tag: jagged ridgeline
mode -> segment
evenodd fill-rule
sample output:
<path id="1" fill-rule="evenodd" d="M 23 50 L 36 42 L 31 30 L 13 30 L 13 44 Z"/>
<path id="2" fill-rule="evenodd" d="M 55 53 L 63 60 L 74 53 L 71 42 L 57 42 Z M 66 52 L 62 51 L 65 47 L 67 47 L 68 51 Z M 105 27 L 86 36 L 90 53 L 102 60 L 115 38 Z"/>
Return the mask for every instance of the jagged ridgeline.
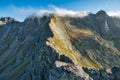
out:
<path id="1" fill-rule="evenodd" d="M 68 16 L 61 16 L 54 14 L 49 14 L 42 16 L 43 17 L 34 16 L 27 18 L 24 22 L 20 22 L 12 18 L 8 17 L 4 17 L 0 19 L 0 80 L 120 80 L 120 25 L 120 18 L 107 16 L 108 15 L 102 10 L 95 14 L 90 13 L 87 15 L 83 17 L 83 16 L 76 17 L 67 15 Z"/>

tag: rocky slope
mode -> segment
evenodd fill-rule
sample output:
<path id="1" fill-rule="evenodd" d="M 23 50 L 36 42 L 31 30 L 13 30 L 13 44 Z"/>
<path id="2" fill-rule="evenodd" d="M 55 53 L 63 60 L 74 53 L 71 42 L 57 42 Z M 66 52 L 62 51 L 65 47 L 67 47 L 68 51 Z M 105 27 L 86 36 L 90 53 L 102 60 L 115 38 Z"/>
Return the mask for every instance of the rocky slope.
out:
<path id="1" fill-rule="evenodd" d="M 112 17 L 108 16 L 104 11 L 99 11 L 98 13 L 94 14 L 89 14 L 88 16 L 82 17 L 68 17 L 70 16 L 63 17 L 57 16 L 59 15 L 52 14 L 41 17 L 37 17 L 35 16 L 28 18 L 23 22 L 19 22 L 12 18 L 1 18 L 0 21 L 0 80 L 120 80 L 120 46 L 119 47 L 120 39 L 120 18 Z"/>

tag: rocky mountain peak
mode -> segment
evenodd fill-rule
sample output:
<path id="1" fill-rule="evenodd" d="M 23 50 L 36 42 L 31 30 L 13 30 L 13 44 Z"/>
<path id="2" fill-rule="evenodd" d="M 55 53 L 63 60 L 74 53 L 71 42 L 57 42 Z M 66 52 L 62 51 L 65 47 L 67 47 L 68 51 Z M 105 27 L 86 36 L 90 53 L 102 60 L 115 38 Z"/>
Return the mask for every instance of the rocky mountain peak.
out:
<path id="1" fill-rule="evenodd" d="M 0 20 L 1 21 L 5 23 L 9 23 L 17 20 L 13 19 L 15 18 L 7 17 L 1 17 Z"/>
<path id="2" fill-rule="evenodd" d="M 105 11 L 103 10 L 101 10 L 97 12 L 96 15 L 97 16 L 106 16 L 107 15 Z"/>

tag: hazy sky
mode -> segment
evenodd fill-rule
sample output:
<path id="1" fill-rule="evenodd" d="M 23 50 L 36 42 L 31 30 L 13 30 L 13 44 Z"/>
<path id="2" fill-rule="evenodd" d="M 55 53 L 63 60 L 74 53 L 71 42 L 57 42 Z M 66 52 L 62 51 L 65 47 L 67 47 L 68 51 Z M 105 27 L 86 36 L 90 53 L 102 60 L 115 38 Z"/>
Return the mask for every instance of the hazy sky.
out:
<path id="1" fill-rule="evenodd" d="M 94 13 L 100 10 L 111 11 L 119 12 L 120 10 L 120 0 L 0 0 L 0 17 L 10 16 L 22 21 L 26 18 L 25 17 L 29 16 L 29 15 L 34 13 L 42 9 L 43 11 L 43 9 L 47 9 L 51 8 L 49 6 L 53 5 L 60 8 L 76 11 L 89 11 Z"/>

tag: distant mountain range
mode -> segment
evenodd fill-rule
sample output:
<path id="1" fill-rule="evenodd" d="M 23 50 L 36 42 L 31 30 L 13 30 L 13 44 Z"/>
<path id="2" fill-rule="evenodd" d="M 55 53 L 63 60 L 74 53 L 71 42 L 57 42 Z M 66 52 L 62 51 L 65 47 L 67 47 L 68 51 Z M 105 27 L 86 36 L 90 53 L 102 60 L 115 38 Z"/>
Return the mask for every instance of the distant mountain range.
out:
<path id="1" fill-rule="evenodd" d="M 111 17 L 107 15 L 105 11 L 101 10 L 95 14 L 89 13 L 88 15 L 80 17 L 80 16 L 75 17 L 73 16 L 65 15 L 67 16 L 61 16 L 54 14 L 46 14 L 40 17 L 33 15 L 27 18 L 26 18 L 24 22 L 20 22 L 13 18 L 9 17 L 4 17 L 0 18 L 0 80 L 120 80 L 120 25 L 120 18 L 118 17 Z"/>

